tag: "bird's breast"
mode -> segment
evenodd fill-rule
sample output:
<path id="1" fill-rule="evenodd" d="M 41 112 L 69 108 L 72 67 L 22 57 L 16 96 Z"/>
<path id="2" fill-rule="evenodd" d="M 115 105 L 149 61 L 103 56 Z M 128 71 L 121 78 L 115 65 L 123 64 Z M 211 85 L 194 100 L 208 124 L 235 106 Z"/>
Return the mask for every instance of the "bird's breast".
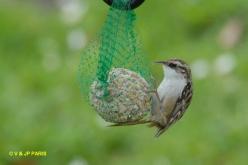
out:
<path id="1" fill-rule="evenodd" d="M 168 80 L 166 79 L 162 81 L 157 90 L 157 91 L 159 95 L 160 99 L 171 98 L 178 98 L 181 94 L 186 84 L 186 81 L 182 80 Z"/>

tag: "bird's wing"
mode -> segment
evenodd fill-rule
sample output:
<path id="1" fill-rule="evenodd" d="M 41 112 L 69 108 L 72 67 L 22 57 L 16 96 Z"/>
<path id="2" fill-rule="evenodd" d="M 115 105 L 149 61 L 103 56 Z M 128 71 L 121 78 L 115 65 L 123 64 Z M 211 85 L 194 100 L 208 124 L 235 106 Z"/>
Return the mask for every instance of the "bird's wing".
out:
<path id="1" fill-rule="evenodd" d="M 173 110 L 169 116 L 168 117 L 168 123 L 163 127 L 159 128 L 155 136 L 156 137 L 158 137 L 167 130 L 170 126 L 181 118 L 188 107 L 191 101 L 192 97 L 192 83 L 190 82 L 188 82 L 186 86 L 184 88 L 181 95 L 177 100 Z"/>
<path id="2" fill-rule="evenodd" d="M 181 95 L 177 100 L 173 111 L 170 115 L 169 118 L 169 123 L 167 124 L 171 125 L 172 124 L 181 118 L 188 107 L 191 101 L 193 93 L 192 92 L 192 83 L 190 82 L 188 82 L 186 86 L 184 88 Z"/>

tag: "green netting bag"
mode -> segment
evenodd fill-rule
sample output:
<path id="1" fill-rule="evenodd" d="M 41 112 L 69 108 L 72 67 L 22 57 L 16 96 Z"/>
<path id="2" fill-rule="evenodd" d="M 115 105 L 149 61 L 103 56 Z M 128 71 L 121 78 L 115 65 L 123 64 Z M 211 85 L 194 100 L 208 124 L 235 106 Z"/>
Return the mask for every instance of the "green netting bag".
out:
<path id="1" fill-rule="evenodd" d="M 114 0 L 110 8 L 105 22 L 101 30 L 101 32 L 97 40 L 91 43 L 82 54 L 79 69 L 79 79 L 81 90 L 84 96 L 86 96 L 91 104 L 99 115 L 108 122 L 118 123 L 125 122 L 130 122 L 140 120 L 149 115 L 151 110 L 151 95 L 149 91 L 153 89 L 153 80 L 149 70 L 149 68 L 144 59 L 145 57 L 140 48 L 134 28 L 134 24 L 136 17 L 129 0 Z"/>

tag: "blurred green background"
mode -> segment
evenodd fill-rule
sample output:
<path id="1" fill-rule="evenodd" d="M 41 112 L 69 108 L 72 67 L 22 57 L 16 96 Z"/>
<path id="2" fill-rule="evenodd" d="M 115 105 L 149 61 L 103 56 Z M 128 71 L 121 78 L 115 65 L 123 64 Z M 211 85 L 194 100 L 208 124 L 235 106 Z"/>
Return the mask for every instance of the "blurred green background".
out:
<path id="1" fill-rule="evenodd" d="M 142 125 L 130 127 L 112 128 L 106 127 L 107 123 L 98 117 L 82 96 L 76 78 L 80 57 L 84 48 L 88 43 L 96 38 L 106 17 L 108 6 L 99 0 L 0 0 L 0 134 L 0 164 L 11 164 L 15 165 L 36 164 L 98 165 L 102 164 L 113 165 L 175 165 L 179 164 L 190 165 L 194 164 L 239 165 L 248 164 L 248 142 L 248 64 L 248 0 L 177 0 L 173 1 L 165 0 L 148 0 L 136 10 L 137 16 L 136 29 L 148 58 L 151 62 L 152 73 L 156 79 L 161 80 L 162 75 L 160 66 L 153 65 L 152 61 L 166 59 L 175 57 L 184 59 L 191 64 L 194 81 L 194 95 L 192 104 L 182 119 L 159 138 L 154 138 L 155 130 Z M 47 151 L 48 155 L 44 157 L 9 157 L 9 151 L 33 151 Z"/>

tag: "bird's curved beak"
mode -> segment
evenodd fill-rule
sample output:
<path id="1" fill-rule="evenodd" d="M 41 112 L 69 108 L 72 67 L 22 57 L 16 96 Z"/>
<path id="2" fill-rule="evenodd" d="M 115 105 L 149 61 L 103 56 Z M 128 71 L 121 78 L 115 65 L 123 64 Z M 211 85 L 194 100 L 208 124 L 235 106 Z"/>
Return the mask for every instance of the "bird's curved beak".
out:
<path id="1" fill-rule="evenodd" d="M 165 61 L 157 61 L 154 63 L 161 64 L 167 65 L 167 62 Z"/>

